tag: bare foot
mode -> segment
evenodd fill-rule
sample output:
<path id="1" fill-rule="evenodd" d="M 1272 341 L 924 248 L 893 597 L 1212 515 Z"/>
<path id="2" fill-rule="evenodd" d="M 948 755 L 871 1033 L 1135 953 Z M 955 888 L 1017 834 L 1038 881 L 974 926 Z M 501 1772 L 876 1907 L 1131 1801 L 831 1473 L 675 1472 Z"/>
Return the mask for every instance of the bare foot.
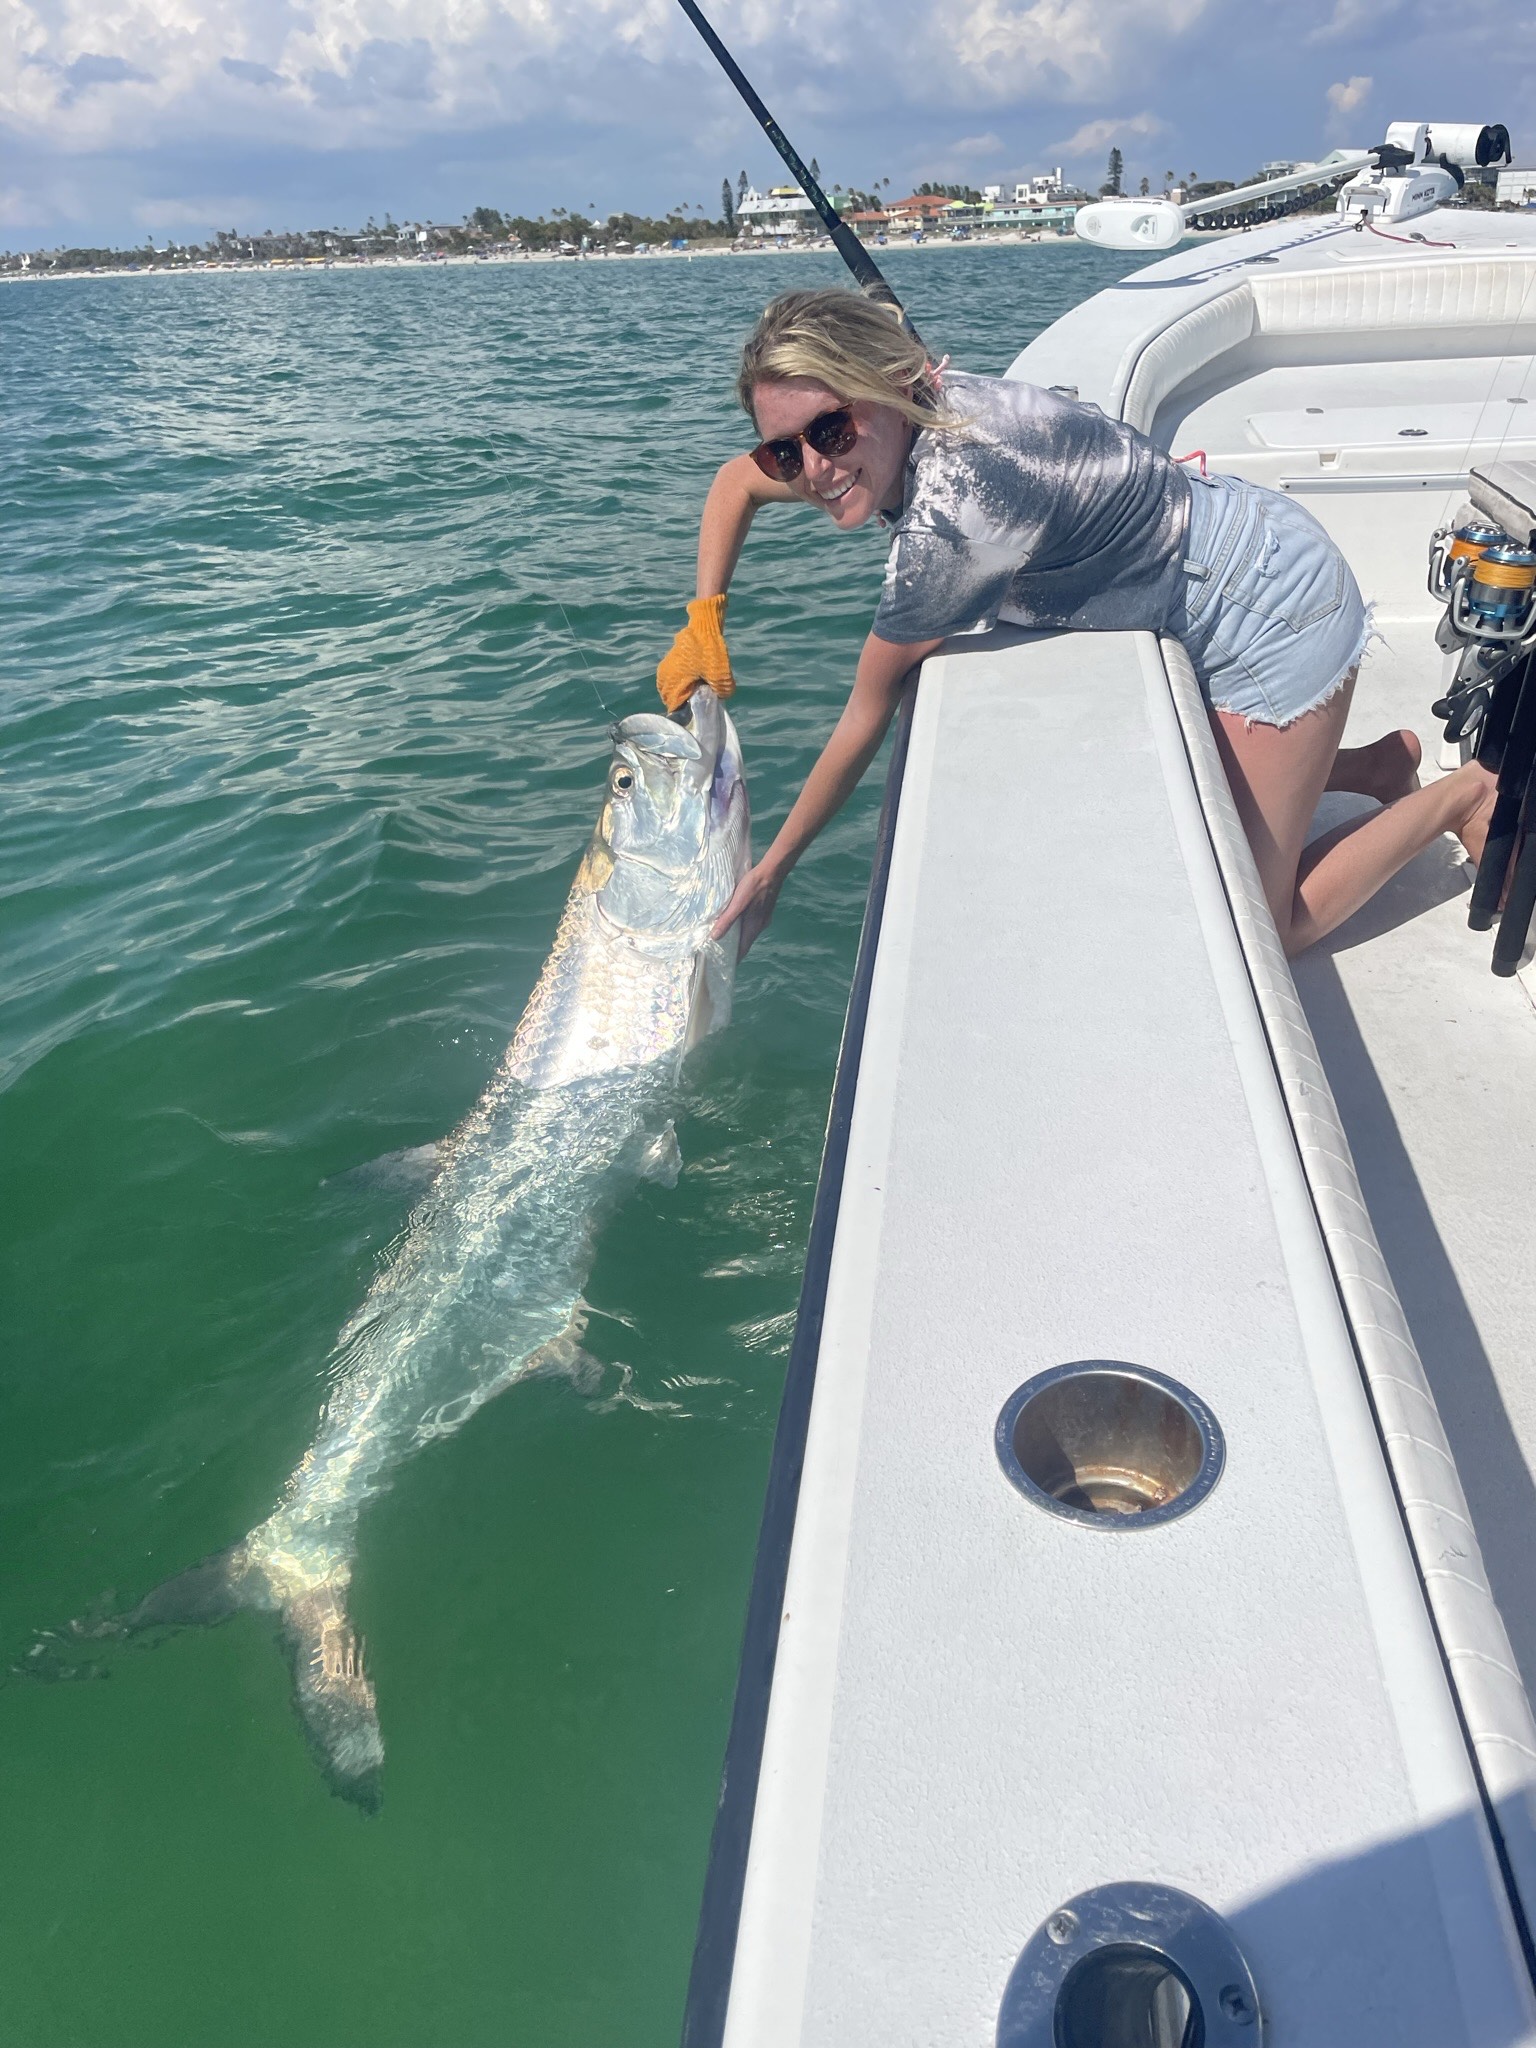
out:
<path id="1" fill-rule="evenodd" d="M 1414 731 L 1405 728 L 1387 734 L 1367 746 L 1340 750 L 1329 787 L 1359 793 L 1385 805 L 1396 801 L 1419 787 L 1418 771 L 1422 757 L 1422 746 Z"/>

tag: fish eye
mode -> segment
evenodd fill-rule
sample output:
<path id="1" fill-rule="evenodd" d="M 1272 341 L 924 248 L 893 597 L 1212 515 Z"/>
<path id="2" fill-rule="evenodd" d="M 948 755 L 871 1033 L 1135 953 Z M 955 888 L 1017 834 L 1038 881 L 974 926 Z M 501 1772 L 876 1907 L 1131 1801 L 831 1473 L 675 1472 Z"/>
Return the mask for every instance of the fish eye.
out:
<path id="1" fill-rule="evenodd" d="M 617 768 L 610 779 L 615 791 L 628 791 L 634 784 L 634 775 L 628 768 Z"/>

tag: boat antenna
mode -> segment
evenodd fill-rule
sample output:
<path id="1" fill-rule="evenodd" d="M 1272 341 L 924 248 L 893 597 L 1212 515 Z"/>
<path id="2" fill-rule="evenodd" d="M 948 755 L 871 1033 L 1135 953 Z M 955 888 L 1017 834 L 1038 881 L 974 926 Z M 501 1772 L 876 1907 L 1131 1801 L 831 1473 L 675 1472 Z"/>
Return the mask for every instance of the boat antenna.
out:
<path id="1" fill-rule="evenodd" d="M 833 243 L 862 290 L 872 298 L 891 307 L 912 339 L 922 342 L 908 314 L 866 248 L 848 224 L 842 220 L 720 38 L 694 0 L 678 1 L 818 214 Z"/>

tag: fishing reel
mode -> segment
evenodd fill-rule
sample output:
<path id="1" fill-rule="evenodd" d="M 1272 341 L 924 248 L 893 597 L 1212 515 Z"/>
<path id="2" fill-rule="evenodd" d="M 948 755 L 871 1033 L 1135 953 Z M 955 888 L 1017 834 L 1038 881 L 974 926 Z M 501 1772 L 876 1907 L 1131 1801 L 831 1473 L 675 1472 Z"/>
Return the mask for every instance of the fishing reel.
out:
<path id="1" fill-rule="evenodd" d="M 1453 630 L 1464 638 L 1508 644 L 1524 639 L 1536 623 L 1536 552 L 1503 538 L 1487 547 L 1471 561 L 1467 573 L 1452 578 L 1448 611 Z"/>
<path id="2" fill-rule="evenodd" d="M 1430 547 L 1428 586 L 1429 594 L 1440 604 L 1449 604 L 1453 578 L 1470 570 L 1471 564 L 1489 548 L 1507 539 L 1501 528 L 1480 516 L 1470 515 L 1458 523 L 1439 528 L 1432 537 Z"/>
<path id="3" fill-rule="evenodd" d="M 1465 761 L 1479 750 L 1497 687 L 1510 672 L 1536 630 L 1536 551 L 1516 543 L 1503 528 L 1469 507 L 1455 522 L 1436 531 L 1429 546 L 1428 592 L 1445 607 L 1435 637 L 1444 654 L 1457 656 L 1450 684 L 1432 707 L 1434 716 L 1444 721 L 1444 741 Z"/>
<path id="4" fill-rule="evenodd" d="M 1506 645 L 1524 639 L 1536 625 L 1536 551 L 1512 540 L 1500 527 L 1475 514 L 1435 533 L 1430 545 L 1428 592 L 1448 609 L 1440 642 L 1488 641 Z"/>

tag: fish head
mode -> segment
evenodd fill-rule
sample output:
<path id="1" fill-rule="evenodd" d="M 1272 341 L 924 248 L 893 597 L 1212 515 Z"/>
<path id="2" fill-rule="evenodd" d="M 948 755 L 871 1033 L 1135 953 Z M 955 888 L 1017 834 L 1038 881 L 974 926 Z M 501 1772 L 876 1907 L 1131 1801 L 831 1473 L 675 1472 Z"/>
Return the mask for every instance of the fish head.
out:
<path id="1" fill-rule="evenodd" d="M 638 713 L 614 724 L 606 800 L 596 836 L 606 871 L 597 891 L 605 913 L 624 928 L 637 931 L 677 932 L 708 924 L 720 913 L 750 861 L 749 812 L 739 744 L 732 719 L 712 690 L 701 687 L 676 716 Z"/>

